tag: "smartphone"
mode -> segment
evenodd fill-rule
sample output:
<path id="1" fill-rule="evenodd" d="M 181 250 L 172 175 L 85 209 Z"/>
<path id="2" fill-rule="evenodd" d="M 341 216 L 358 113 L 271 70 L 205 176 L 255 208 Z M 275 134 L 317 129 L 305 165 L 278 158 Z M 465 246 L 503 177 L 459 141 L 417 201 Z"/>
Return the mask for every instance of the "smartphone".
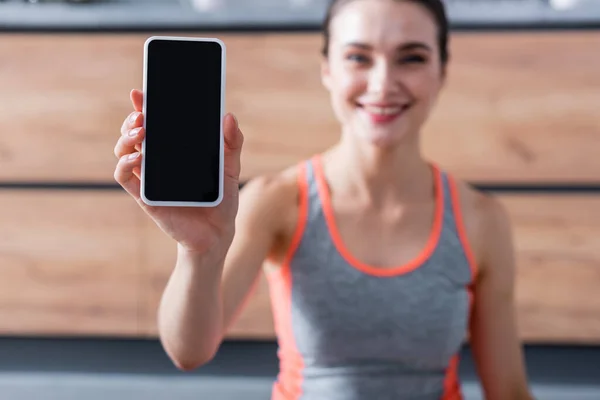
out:
<path id="1" fill-rule="evenodd" d="M 142 144 L 141 195 L 143 202 L 152 206 L 212 207 L 219 205 L 223 197 L 224 144 L 223 133 L 226 47 L 220 39 L 212 38 L 154 36 L 147 39 L 144 46 L 143 103 L 145 138 Z"/>

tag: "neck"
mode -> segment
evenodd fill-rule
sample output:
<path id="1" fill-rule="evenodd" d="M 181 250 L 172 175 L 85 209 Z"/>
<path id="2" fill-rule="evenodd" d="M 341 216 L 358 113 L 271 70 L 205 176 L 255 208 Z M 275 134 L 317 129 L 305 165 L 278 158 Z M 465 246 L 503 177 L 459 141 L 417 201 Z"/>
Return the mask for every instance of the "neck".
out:
<path id="1" fill-rule="evenodd" d="M 350 191 L 376 206 L 406 202 L 418 201 L 431 194 L 432 186 L 432 171 L 429 163 L 422 158 L 418 139 L 408 140 L 390 147 L 381 147 L 366 143 L 352 135 L 344 135 L 339 143 L 326 157 L 333 161 L 327 164 L 327 170 L 336 176 L 336 181 L 341 185 L 338 189 Z M 419 135 L 412 135 L 414 139 Z"/>

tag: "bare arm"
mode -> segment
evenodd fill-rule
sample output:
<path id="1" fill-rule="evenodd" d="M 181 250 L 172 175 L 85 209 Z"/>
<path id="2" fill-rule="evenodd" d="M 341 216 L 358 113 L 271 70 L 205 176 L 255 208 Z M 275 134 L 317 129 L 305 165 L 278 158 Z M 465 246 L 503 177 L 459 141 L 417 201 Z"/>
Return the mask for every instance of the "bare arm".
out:
<path id="1" fill-rule="evenodd" d="M 528 388 L 524 359 L 517 329 L 514 295 L 515 291 L 515 254 L 509 218 L 504 208 L 495 200 L 486 197 L 484 201 L 482 231 L 485 237 L 482 264 L 480 268 L 481 273 L 475 291 L 474 311 L 471 329 L 471 340 L 473 352 L 486 400 L 533 400 Z"/>
<path id="2" fill-rule="evenodd" d="M 185 370 L 193 369 L 211 360 L 219 346 L 225 332 L 250 290 L 284 220 L 283 216 L 291 214 L 295 199 L 296 181 L 288 179 L 292 174 L 281 174 L 272 179 L 258 178 L 239 193 L 239 177 L 241 169 L 241 154 L 244 138 L 236 118 L 228 112 L 223 121 L 224 145 L 224 193 L 222 202 L 218 206 L 207 208 L 181 207 L 155 207 L 145 204 L 141 199 L 140 173 L 143 155 L 141 151 L 145 135 L 143 127 L 143 92 L 132 89 L 130 96 L 134 110 L 123 122 L 120 135 L 113 151 L 118 160 L 114 173 L 114 178 L 168 237 L 177 242 L 177 262 L 161 298 L 158 314 L 158 324 L 160 340 L 167 354 L 178 367 Z M 201 125 L 190 129 L 202 129 Z"/>
<path id="3" fill-rule="evenodd" d="M 159 324 L 160 338 L 167 353 L 178 368 L 185 370 L 192 370 L 210 361 L 216 353 L 226 331 L 243 304 L 258 277 L 263 263 L 271 248 L 281 220 L 279 210 L 283 209 L 282 199 L 287 195 L 285 186 L 275 179 L 259 178 L 246 185 L 240 194 L 240 204 L 235 226 L 236 231 L 230 247 L 226 251 L 200 255 L 188 253 L 179 245 L 177 262 L 163 295 L 159 309 Z"/>

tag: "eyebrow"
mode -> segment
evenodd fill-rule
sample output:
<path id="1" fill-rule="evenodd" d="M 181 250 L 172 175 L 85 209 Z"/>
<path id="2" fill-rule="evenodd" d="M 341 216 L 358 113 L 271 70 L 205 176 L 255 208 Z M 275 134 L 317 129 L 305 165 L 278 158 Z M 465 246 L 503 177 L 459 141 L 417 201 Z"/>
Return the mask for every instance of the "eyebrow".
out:
<path id="1" fill-rule="evenodd" d="M 397 51 L 403 51 L 421 49 L 429 51 L 432 51 L 431 47 L 424 43 L 415 41 L 413 42 L 408 42 L 401 45 L 397 47 Z M 355 47 L 366 50 L 372 50 L 372 46 L 368 44 L 360 42 L 350 42 L 345 45 L 348 47 Z"/>

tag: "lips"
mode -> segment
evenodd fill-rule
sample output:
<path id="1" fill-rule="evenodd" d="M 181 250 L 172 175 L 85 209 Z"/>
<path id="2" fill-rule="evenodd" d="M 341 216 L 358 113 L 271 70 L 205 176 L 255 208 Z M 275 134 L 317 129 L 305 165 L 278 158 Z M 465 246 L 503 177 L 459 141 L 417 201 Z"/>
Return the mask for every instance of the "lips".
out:
<path id="1" fill-rule="evenodd" d="M 360 104 L 358 105 L 369 118 L 373 123 L 379 124 L 388 123 L 393 121 L 397 118 L 401 116 L 410 106 L 409 104 L 402 105 L 380 104 Z"/>

